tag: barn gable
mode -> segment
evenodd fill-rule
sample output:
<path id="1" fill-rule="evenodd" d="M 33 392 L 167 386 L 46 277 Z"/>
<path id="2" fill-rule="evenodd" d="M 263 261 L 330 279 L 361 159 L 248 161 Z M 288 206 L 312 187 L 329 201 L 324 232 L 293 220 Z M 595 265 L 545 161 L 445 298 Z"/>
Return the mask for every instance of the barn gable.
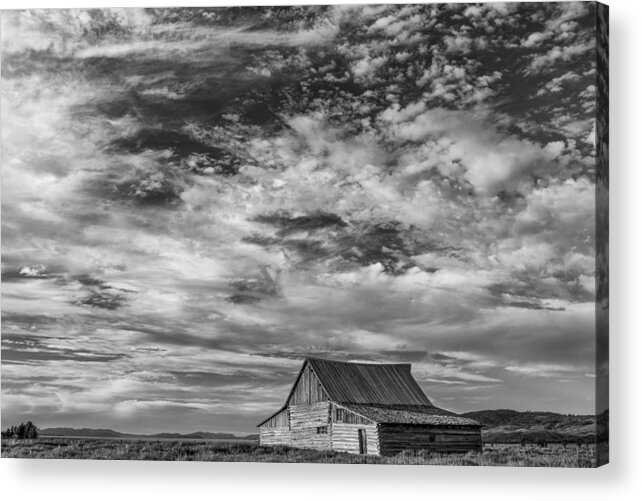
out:
<path id="1" fill-rule="evenodd" d="M 308 404 L 325 401 L 329 400 L 328 394 L 313 368 L 308 359 L 304 363 L 293 385 L 284 405 L 293 405 Z"/>
<path id="2" fill-rule="evenodd" d="M 283 406 L 273 414 L 261 422 L 258 426 L 263 426 L 267 424 L 278 415 L 288 408 L 288 406 L 295 405 L 310 404 L 328 401 L 328 395 L 320 381 L 306 358 L 295 380 Z"/>

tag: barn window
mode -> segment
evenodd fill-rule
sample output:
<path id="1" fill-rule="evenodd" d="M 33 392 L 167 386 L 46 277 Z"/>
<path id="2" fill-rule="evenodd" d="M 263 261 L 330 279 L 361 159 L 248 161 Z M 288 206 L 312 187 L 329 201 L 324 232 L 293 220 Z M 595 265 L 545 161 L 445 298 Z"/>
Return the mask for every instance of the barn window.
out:
<path id="1" fill-rule="evenodd" d="M 326 426 L 320 426 L 318 427 L 317 428 L 317 434 L 327 434 L 328 432 L 328 427 Z"/>
<path id="2" fill-rule="evenodd" d="M 435 442 L 435 434 L 431 433 L 429 433 L 428 436 L 428 442 Z"/>

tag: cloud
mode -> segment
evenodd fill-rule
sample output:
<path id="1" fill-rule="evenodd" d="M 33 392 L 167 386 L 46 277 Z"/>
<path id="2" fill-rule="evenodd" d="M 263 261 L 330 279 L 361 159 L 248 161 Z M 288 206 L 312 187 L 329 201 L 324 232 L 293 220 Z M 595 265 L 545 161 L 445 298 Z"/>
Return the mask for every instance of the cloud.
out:
<path id="1" fill-rule="evenodd" d="M 573 72 L 569 71 L 558 77 L 552 79 L 552 80 L 545 84 L 544 88 L 540 89 L 537 93 L 537 95 L 543 95 L 549 92 L 552 93 L 556 93 L 561 91 L 565 82 L 572 82 L 580 80 L 580 76 Z"/>
<path id="2" fill-rule="evenodd" d="M 535 47 L 540 45 L 547 37 L 547 35 L 543 33 L 539 32 L 529 34 L 527 38 L 522 41 L 522 46 L 529 48 Z"/>
<path id="3" fill-rule="evenodd" d="M 593 43 L 587 42 L 561 47 L 556 45 L 544 54 L 534 56 L 527 72 L 535 72 L 551 66 L 560 61 L 568 62 L 573 58 L 595 48 Z"/>
<path id="4" fill-rule="evenodd" d="M 470 52 L 473 41 L 472 39 L 465 36 L 460 35 L 456 36 L 445 37 L 444 39 L 446 46 L 446 53 L 461 53 L 466 54 Z"/>
<path id="5" fill-rule="evenodd" d="M 571 365 L 555 364 L 549 364 L 544 363 L 540 364 L 511 365 L 504 368 L 507 371 L 514 372 L 528 376 L 547 377 L 547 378 L 554 377 L 559 377 L 569 373 L 577 373 L 578 368 Z"/>
<path id="6" fill-rule="evenodd" d="M 443 109 L 433 109 L 416 116 L 413 120 L 406 121 L 402 119 L 410 115 L 408 111 L 389 111 L 381 115 L 383 119 L 396 123 L 393 134 L 398 140 L 405 141 L 426 142 L 431 145 L 431 154 L 438 155 L 432 163 L 449 165 L 460 164 L 463 172 L 459 175 L 450 168 L 445 176 L 461 177 L 482 194 L 494 194 L 501 190 L 512 190 L 522 181 L 537 174 L 541 175 L 551 170 L 551 163 L 554 157 L 550 151 L 527 140 L 509 136 L 504 136 L 474 117 L 462 112 L 455 112 Z"/>
<path id="7" fill-rule="evenodd" d="M 3 14 L 2 223 L 3 418 L 18 420 L 40 415 L 39 425 L 103 426 L 135 431 L 252 431 L 257 419 L 282 402 L 303 357 L 313 355 L 358 361 L 413 361 L 413 371 L 430 397 L 455 411 L 483 406 L 581 411 L 589 409 L 594 356 L 594 146 L 586 142 L 593 128 L 594 72 L 584 56 L 590 13 L 579 5 L 433 5 L 349 6 L 244 11 L 240 19 L 225 9 L 26 11 Z M 572 381 L 553 388 L 544 373 Z"/>

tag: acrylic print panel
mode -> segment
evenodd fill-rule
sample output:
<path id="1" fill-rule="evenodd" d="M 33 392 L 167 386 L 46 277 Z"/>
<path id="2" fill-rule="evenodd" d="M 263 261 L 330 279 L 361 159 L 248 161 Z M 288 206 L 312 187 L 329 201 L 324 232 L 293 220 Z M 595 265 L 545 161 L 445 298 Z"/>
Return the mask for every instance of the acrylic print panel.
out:
<path id="1" fill-rule="evenodd" d="M 2 12 L 2 453 L 3 457 L 440 464 L 590 467 L 608 462 L 608 10 L 595 2 L 542 3 L 370 5 L 281 7 L 18 10 Z"/>

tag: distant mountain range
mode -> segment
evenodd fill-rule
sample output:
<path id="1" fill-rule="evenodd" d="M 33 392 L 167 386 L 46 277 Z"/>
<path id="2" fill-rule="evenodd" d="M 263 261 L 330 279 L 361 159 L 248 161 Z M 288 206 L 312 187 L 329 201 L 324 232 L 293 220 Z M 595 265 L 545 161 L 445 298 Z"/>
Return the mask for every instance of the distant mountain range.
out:
<path id="1" fill-rule="evenodd" d="M 111 429 L 76 428 L 62 427 L 55 427 L 53 428 L 45 428 L 38 430 L 41 436 L 89 437 L 94 438 L 146 438 L 169 439 L 188 439 L 211 440 L 258 440 L 258 435 L 256 434 L 241 436 L 229 433 L 194 432 L 189 434 L 171 433 L 170 432 L 154 434 L 132 434 L 119 432 Z"/>
<path id="2" fill-rule="evenodd" d="M 461 415 L 474 419 L 483 424 L 482 435 L 483 441 L 487 443 L 519 443 L 525 440 L 535 442 L 541 440 L 549 442 L 580 442 L 606 438 L 608 434 L 608 410 L 598 416 L 590 415 L 568 415 L 549 412 L 541 412 L 529 411 L 523 412 L 505 409 L 467 412 Z M 221 440 L 258 440 L 257 434 L 243 436 L 227 433 L 196 432 L 185 434 L 167 432 L 155 434 L 129 434 L 107 429 L 101 429 L 57 427 L 40 429 L 39 433 L 43 436 L 85 437 L 98 438 L 123 438 Z"/>

